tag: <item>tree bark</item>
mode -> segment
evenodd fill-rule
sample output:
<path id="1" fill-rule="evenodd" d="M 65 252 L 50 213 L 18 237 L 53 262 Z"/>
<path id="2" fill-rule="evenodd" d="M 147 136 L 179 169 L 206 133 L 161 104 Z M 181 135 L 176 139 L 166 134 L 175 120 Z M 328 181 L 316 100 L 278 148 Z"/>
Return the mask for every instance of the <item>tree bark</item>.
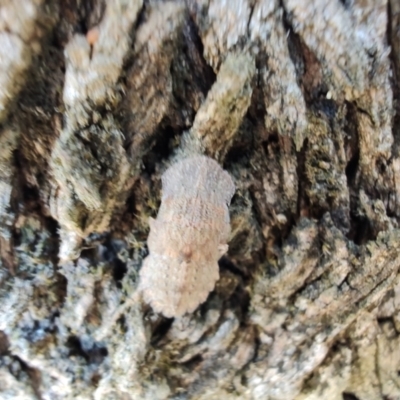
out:
<path id="1" fill-rule="evenodd" d="M 140 0 L 0 0 L 0 391 L 2 399 L 193 399 L 350 400 L 400 399 L 400 138 L 399 97 L 400 59 L 400 3 L 395 0 L 231 0 L 144 1 Z M 228 253 L 219 260 L 219 280 L 206 301 L 193 313 L 170 319 L 154 312 L 137 291 L 139 272 L 147 252 L 149 217 L 156 217 L 161 197 L 161 176 L 168 167 L 196 153 L 214 158 L 232 177 L 237 188 L 230 207 L 231 229 Z"/>

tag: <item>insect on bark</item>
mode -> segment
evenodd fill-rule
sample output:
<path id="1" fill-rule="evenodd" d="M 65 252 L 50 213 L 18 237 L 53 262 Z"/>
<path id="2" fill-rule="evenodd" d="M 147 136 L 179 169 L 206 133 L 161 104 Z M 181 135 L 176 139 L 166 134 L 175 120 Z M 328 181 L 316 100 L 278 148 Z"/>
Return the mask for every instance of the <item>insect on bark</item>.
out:
<path id="1" fill-rule="evenodd" d="M 199 304 L 203 303 L 219 278 L 218 260 L 228 249 L 227 241 L 230 234 L 229 205 L 236 188 L 229 174 L 213 159 L 203 156 L 193 156 L 173 164 L 162 176 L 162 202 L 156 219 L 150 219 L 150 232 L 148 238 L 149 255 L 145 258 L 140 273 L 139 290 L 143 293 L 143 298 L 156 311 L 167 317 L 177 317 L 194 311 Z"/>

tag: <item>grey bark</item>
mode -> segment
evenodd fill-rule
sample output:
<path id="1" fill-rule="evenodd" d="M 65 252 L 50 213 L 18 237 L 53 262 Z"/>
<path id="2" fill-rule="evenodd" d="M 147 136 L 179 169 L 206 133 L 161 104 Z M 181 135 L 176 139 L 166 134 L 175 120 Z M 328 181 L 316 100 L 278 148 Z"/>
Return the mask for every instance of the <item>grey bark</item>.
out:
<path id="1" fill-rule="evenodd" d="M 399 81 L 400 73 L 400 4 L 394 0 L 307 0 L 192 0 L 184 1 L 99 0 L 0 0 L 0 395 L 2 399 L 330 399 L 400 399 L 400 227 Z M 192 154 L 204 154 L 217 160 L 233 177 L 237 189 L 230 208 L 231 230 L 228 253 L 219 261 L 220 278 L 210 296 L 195 312 L 170 320 L 154 312 L 137 293 L 139 271 L 147 252 L 149 217 L 156 217 L 161 197 L 160 175 L 172 164 Z"/>

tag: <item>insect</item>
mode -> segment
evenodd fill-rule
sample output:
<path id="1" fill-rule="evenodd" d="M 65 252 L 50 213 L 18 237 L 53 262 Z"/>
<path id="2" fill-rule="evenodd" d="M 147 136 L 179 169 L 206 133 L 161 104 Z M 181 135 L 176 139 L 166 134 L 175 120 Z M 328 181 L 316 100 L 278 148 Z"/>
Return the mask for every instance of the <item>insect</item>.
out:
<path id="1" fill-rule="evenodd" d="M 140 273 L 139 289 L 143 295 L 143 299 L 156 311 L 167 317 L 178 317 L 194 311 L 199 304 L 203 303 L 219 278 L 218 260 L 228 249 L 227 242 L 230 234 L 229 205 L 235 190 L 234 184 L 229 174 L 214 160 L 205 156 L 191 156 L 172 165 L 162 176 L 162 202 L 156 219 L 150 219 L 150 232 L 148 238 L 149 255 L 145 258 Z"/>

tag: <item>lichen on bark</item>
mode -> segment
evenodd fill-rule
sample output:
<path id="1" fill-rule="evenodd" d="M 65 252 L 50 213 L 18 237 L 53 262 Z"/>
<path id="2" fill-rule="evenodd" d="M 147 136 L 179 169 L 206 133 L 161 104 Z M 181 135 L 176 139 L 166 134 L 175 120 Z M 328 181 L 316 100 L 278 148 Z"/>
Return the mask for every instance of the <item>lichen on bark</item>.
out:
<path id="1" fill-rule="evenodd" d="M 207 1 L 99 0 L 25 0 L 19 4 L 5 0 L 0 5 L 0 397 L 6 399 L 274 399 L 400 399 L 400 359 L 396 356 L 400 338 L 399 217 L 400 180 L 399 129 L 400 6 L 393 0 L 316 1 L 212 0 Z M 156 217 L 161 200 L 161 175 L 173 164 L 199 153 L 215 159 L 233 178 L 236 188 L 230 209 L 231 230 L 228 253 L 219 260 L 219 279 L 206 301 L 193 312 L 178 318 L 164 318 L 143 302 L 137 289 L 139 273 L 148 251 L 149 217 Z"/>

